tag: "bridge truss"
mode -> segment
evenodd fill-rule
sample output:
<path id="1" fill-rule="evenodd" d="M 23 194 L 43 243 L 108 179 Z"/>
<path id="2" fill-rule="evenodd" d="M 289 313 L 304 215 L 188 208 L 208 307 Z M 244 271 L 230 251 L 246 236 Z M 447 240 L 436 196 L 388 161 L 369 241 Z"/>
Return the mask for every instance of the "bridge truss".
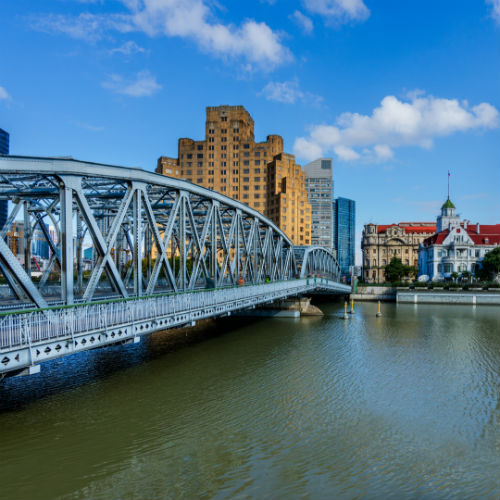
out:
<path id="1" fill-rule="evenodd" d="M 40 362 L 91 348 L 138 340 L 143 334 L 192 323 L 200 319 L 219 316 L 286 297 L 320 290 L 336 294 L 349 293 L 350 287 L 339 283 L 340 269 L 331 251 L 316 247 L 295 247 L 283 232 L 260 213 L 237 201 L 191 183 L 135 169 L 56 158 L 41 158 L 0 155 L 0 200 L 8 200 L 8 218 L 0 232 L 0 274 L 7 284 L 0 284 L 0 376 L 36 370 Z M 32 250 L 37 245 L 46 246 L 45 264 L 34 268 Z"/>
<path id="2" fill-rule="evenodd" d="M 0 156 L 0 199 L 10 200 L 10 213 L 0 237 L 0 270 L 10 286 L 13 302 L 32 304 L 42 308 L 52 303 L 69 304 L 105 298 L 124 298 L 204 288 L 208 282 L 215 287 L 237 284 L 238 280 L 253 284 L 293 277 L 297 272 L 292 243 L 282 231 L 258 212 L 239 202 L 191 183 L 136 169 L 94 164 L 66 159 L 49 159 Z M 32 268 L 31 250 L 35 237 L 38 243 L 45 243 L 50 255 L 47 266 L 35 278 Z M 20 219 L 22 223 L 23 234 L 14 237 L 9 230 L 14 222 Z M 84 246 L 93 246 L 91 257 L 83 254 Z M 23 257 L 21 264 L 14 252 Z"/>

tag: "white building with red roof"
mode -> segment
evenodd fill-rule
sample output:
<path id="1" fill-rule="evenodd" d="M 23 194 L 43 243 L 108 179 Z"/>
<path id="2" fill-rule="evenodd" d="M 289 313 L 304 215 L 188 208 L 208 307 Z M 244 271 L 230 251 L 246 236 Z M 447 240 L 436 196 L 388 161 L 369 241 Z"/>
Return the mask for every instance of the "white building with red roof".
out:
<path id="1" fill-rule="evenodd" d="M 437 233 L 425 239 L 419 246 L 418 261 L 419 275 L 426 275 L 433 280 L 438 280 L 449 278 L 453 272 L 460 273 L 466 271 L 473 274 L 481 267 L 481 262 L 485 254 L 500 244 L 500 224 L 491 225 L 471 224 L 468 220 L 461 221 L 456 212 L 455 205 L 448 198 L 441 208 L 441 214 L 437 219 Z"/>

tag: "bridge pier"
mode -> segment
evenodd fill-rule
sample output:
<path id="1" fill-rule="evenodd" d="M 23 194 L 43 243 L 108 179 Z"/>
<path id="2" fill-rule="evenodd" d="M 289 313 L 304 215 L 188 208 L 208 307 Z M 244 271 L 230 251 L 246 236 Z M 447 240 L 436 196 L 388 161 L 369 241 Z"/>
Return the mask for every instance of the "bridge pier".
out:
<path id="1" fill-rule="evenodd" d="M 311 297 L 292 297 L 271 302 L 252 309 L 238 312 L 237 315 L 241 316 L 274 317 L 290 317 L 297 318 L 301 316 L 322 316 L 323 312 L 316 306 L 311 304 Z"/>

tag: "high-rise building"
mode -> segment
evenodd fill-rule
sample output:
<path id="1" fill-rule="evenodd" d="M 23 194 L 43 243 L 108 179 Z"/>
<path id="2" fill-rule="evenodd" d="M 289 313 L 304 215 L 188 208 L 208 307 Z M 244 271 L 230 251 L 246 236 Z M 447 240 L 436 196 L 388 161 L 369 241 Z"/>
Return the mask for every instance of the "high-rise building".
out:
<path id="1" fill-rule="evenodd" d="M 273 196 L 272 210 L 277 209 L 275 197 L 281 193 L 285 195 L 286 202 L 303 203 L 304 217 L 294 215 L 291 220 L 287 220 L 285 232 L 297 244 L 306 244 L 306 232 L 310 232 L 310 227 L 306 228 L 307 195 L 304 182 L 300 182 L 301 167 L 296 164 L 293 155 L 285 155 L 275 163 L 276 169 L 274 181 L 269 180 L 268 164 L 279 154 L 283 152 L 283 139 L 278 135 L 268 135 L 265 142 L 255 142 L 254 133 L 254 122 L 251 116 L 243 106 L 231 106 L 206 107 L 205 140 L 195 140 L 188 138 L 180 138 L 178 142 L 178 159 L 163 156 L 159 158 L 156 172 L 178 178 L 182 178 L 240 201 L 271 218 L 268 208 L 268 197 Z M 278 180 L 283 184 L 284 188 L 274 185 Z M 300 220 L 305 221 L 301 229 Z"/>
<path id="2" fill-rule="evenodd" d="M 0 154 L 9 155 L 9 134 L 4 130 L 0 128 Z M 0 229 L 2 229 L 7 221 L 8 213 L 8 200 L 0 200 Z"/>
<path id="3" fill-rule="evenodd" d="M 327 248 L 331 251 L 334 247 L 333 240 L 333 220 L 332 205 L 334 201 L 333 197 L 332 158 L 320 158 L 301 167 L 306 175 L 306 187 L 308 199 L 311 206 L 311 219 L 312 223 L 311 240 L 311 245 L 320 246 Z"/>
<path id="4" fill-rule="evenodd" d="M 307 199 L 305 185 L 305 175 L 300 166 L 295 163 L 295 158 L 292 154 L 280 153 L 267 165 L 267 208 L 264 214 L 283 230 L 295 245 L 311 245 L 311 206 Z"/>
<path id="5" fill-rule="evenodd" d="M 333 224 L 334 246 L 339 264 L 343 275 L 349 274 L 349 267 L 355 265 L 355 201 L 347 198 L 339 197 L 334 200 L 333 207 Z"/>

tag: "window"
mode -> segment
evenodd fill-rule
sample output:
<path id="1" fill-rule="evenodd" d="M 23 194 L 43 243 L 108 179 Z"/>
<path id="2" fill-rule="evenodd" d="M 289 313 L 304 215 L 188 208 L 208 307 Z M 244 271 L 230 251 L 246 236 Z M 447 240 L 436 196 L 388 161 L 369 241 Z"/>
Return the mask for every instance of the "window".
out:
<path id="1" fill-rule="evenodd" d="M 243 174 L 249 174 L 250 170 L 248 169 L 243 169 Z"/>
<path id="2" fill-rule="evenodd" d="M 259 151 L 255 151 L 254 153 L 255 157 L 260 157 L 260 152 Z"/>
<path id="3" fill-rule="evenodd" d="M 260 168 L 255 168 L 254 171 L 255 174 L 260 174 Z"/>
<path id="4" fill-rule="evenodd" d="M 255 160 L 254 165 L 255 163 L 255 167 L 256 166 L 260 165 L 260 160 Z"/>
<path id="5" fill-rule="evenodd" d="M 203 180 L 202 178 L 198 178 L 197 181 L 198 184 L 200 184 L 204 181 Z"/>
<path id="6" fill-rule="evenodd" d="M 227 134 L 227 129 L 221 129 L 221 133 L 225 134 L 226 132 Z"/>
<path id="7" fill-rule="evenodd" d="M 203 150 L 203 145 L 197 145 L 197 150 Z"/>
<path id="8" fill-rule="evenodd" d="M 248 183 L 250 179 L 248 178 L 250 177 L 243 177 L 243 182 L 244 182 Z"/>
<path id="9" fill-rule="evenodd" d="M 203 157 L 203 153 L 198 153 L 197 156 L 198 159 L 202 159 Z"/>
<path id="10" fill-rule="evenodd" d="M 244 166 L 248 166 L 249 164 L 249 160 L 244 160 L 243 163 Z"/>
<path id="11" fill-rule="evenodd" d="M 221 116 L 221 121 L 223 122 L 227 122 L 227 116 Z"/>
<path id="12" fill-rule="evenodd" d="M 187 154 L 187 159 L 192 159 L 192 156 L 194 155 L 190 154 Z"/>
<path id="13" fill-rule="evenodd" d="M 244 144 L 243 147 L 245 149 L 249 149 L 250 148 L 250 144 Z"/>
<path id="14" fill-rule="evenodd" d="M 260 182 L 260 177 L 254 177 L 254 182 Z"/>

